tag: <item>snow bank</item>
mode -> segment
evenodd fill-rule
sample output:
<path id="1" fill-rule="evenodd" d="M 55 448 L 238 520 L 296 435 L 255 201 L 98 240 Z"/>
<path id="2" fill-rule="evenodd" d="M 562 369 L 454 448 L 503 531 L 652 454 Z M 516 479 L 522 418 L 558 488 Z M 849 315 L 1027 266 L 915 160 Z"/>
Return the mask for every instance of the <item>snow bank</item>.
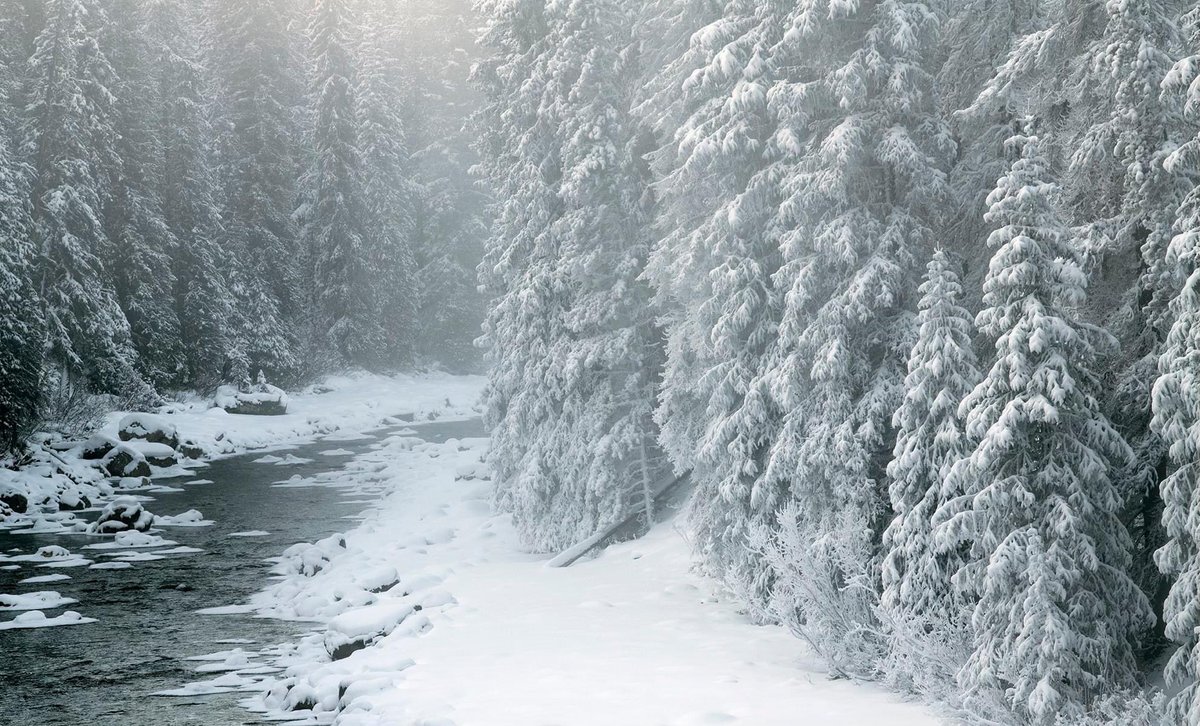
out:
<path id="1" fill-rule="evenodd" d="M 350 461 L 342 477 L 297 478 L 288 485 L 335 486 L 349 492 L 382 491 L 382 497 L 358 527 L 342 536 L 290 548 L 275 562 L 279 581 L 247 602 L 221 611 L 318 622 L 318 632 L 263 656 L 284 671 L 264 682 L 265 691 L 244 703 L 271 719 L 305 717 L 305 723 L 336 723 L 346 726 L 410 726 L 418 724 L 512 726 L 542 723 L 592 725 L 740 723 L 749 726 L 791 725 L 799 718 L 813 726 L 886 723 L 890 726 L 931 726 L 938 721 L 929 711 L 871 686 L 831 680 L 815 658 L 783 628 L 755 626 L 709 582 L 692 572 L 689 546 L 668 522 L 645 539 L 611 548 L 598 557 L 566 569 L 547 569 L 544 558 L 523 554 L 508 518 L 491 513 L 490 486 L 478 465 L 487 442 L 475 439 L 436 445 L 396 437 Z"/>
<path id="2" fill-rule="evenodd" d="M 53 519 L 58 513 L 105 505 L 121 492 L 148 486 L 143 477 L 186 476 L 193 473 L 187 468 L 194 459 L 221 457 L 290 444 L 306 443 L 323 436 L 358 435 L 361 431 L 411 420 L 459 420 L 473 417 L 484 380 L 479 377 L 434 374 L 383 376 L 364 374 L 336 376 L 289 397 L 286 415 L 268 417 L 231 415 L 200 396 L 165 406 L 155 414 L 116 412 L 108 416 L 105 425 L 86 441 L 72 442 L 42 438 L 19 468 L 10 468 L 13 462 L 0 460 L 0 528 L 40 529 L 46 532 L 80 531 L 86 527 Z M 284 465 L 303 463 L 299 458 L 283 459 Z"/>

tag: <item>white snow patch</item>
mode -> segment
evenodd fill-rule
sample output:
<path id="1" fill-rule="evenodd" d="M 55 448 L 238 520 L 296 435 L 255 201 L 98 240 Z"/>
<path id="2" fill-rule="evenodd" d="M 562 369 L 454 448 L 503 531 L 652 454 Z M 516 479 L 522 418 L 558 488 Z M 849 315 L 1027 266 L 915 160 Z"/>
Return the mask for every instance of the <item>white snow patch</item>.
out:
<path id="1" fill-rule="evenodd" d="M 31 629 L 77 625 L 98 622 L 93 618 L 87 618 L 74 611 L 67 611 L 56 617 L 47 617 L 42 611 L 30 611 L 22 614 L 10 621 L 0 621 L 0 630 Z"/>
<path id="2" fill-rule="evenodd" d="M 78 600 L 62 596 L 60 593 L 52 591 L 42 591 L 23 594 L 12 595 L 8 594 L 0 594 L 0 611 L 23 611 L 32 610 L 55 609 L 79 602 Z"/>
<path id="3" fill-rule="evenodd" d="M 68 575 L 59 573 L 49 575 L 37 576 L 19 581 L 18 584 L 24 585 L 39 584 L 45 584 L 70 580 L 73 579 Z"/>

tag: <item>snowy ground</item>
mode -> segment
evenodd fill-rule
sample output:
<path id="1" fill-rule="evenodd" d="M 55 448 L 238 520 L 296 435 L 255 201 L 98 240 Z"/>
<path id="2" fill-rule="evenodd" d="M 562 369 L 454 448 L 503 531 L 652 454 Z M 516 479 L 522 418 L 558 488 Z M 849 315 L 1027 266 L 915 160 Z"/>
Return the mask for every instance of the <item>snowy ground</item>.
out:
<path id="1" fill-rule="evenodd" d="M 445 376 L 392 379 L 365 377 L 331 379 L 322 388 L 293 396 L 288 416 L 265 418 L 227 415 L 200 402 L 174 405 L 163 415 L 212 457 L 262 449 L 259 467 L 287 465 L 286 446 L 321 438 L 332 443 L 320 456 L 345 457 L 343 470 L 306 479 L 294 476 L 279 487 L 335 486 L 349 499 L 373 506 L 345 536 L 291 547 L 276 560 L 276 581 L 251 601 L 205 613 L 206 618 L 237 611 L 313 622 L 313 634 L 298 642 L 271 647 L 244 645 L 197 658 L 196 680 L 160 695 L 186 696 L 243 691 L 249 707 L 279 718 L 354 726 L 543 726 L 733 724 L 771 726 L 775 724 L 915 726 L 938 723 L 929 711 L 869 685 L 830 680 L 797 640 L 778 628 L 753 626 L 707 581 L 691 572 L 687 542 L 669 521 L 638 542 L 626 543 L 568 569 L 547 569 L 544 558 L 523 554 L 507 518 L 492 513 L 483 457 L 487 441 L 472 437 L 437 443 L 422 422 L 472 419 L 482 379 Z M 105 539 L 83 552 L 38 553 L 44 575 L 28 585 L 61 581 L 61 568 L 89 565 L 95 557 L 151 557 L 171 551 L 170 532 Z M 0 599 L 0 608 L 14 611 L 2 628 L 87 624 L 90 620 L 72 611 L 50 619 L 40 611 L 60 602 L 56 592 L 44 591 Z M 394 429 L 368 453 L 354 457 L 336 444 L 385 423 Z M 43 512 L 9 521 L 9 526 L 61 526 L 70 516 L 48 502 Z M 32 497 L 55 483 L 27 473 L 8 473 L 9 486 L 26 486 Z M 414 420 L 412 428 L 396 430 L 397 418 Z M 106 428 L 113 435 L 119 415 L 114 413 Z M 195 517 L 183 517 L 176 525 L 196 524 Z M 130 565 L 116 560 L 90 566 Z M 66 453 L 69 465 L 86 466 Z"/>
<path id="2" fill-rule="evenodd" d="M 481 460 L 487 442 L 478 438 L 426 444 L 418 427 L 381 442 L 374 451 L 350 461 L 342 474 L 292 483 L 297 486 L 337 486 L 352 495 L 386 492 L 355 530 L 323 542 L 291 548 L 277 563 L 278 581 L 252 601 L 208 613 L 253 611 L 265 616 L 316 621 L 317 632 L 298 643 L 254 652 L 232 651 L 212 655 L 218 677 L 186 685 L 177 695 L 224 689 L 270 690 L 246 703 L 279 719 L 285 712 L 309 722 L 367 726 L 541 726 L 735 724 L 770 726 L 775 724 L 915 726 L 938 723 L 930 711 L 871 686 L 831 680 L 795 639 L 779 628 L 753 626 L 704 579 L 690 572 L 688 544 L 669 522 L 642 540 L 613 547 L 601 556 L 567 569 L 547 569 L 544 558 L 522 554 L 507 518 L 491 513 Z M 262 676 L 281 665 L 283 674 Z"/>

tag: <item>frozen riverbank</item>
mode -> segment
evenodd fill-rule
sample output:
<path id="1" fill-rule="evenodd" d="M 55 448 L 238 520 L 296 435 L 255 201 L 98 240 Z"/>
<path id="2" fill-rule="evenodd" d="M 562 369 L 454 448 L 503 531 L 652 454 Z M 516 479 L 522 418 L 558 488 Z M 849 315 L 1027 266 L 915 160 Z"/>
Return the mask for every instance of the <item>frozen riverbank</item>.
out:
<path id="1" fill-rule="evenodd" d="M 205 460 L 284 445 L 293 445 L 345 431 L 353 433 L 392 422 L 407 420 L 460 420 L 478 415 L 474 408 L 485 380 L 478 377 L 441 374 L 378 376 L 364 374 L 352 376 L 334 376 L 291 397 L 287 414 L 280 416 L 244 416 L 228 414 L 206 398 L 168 405 L 158 412 L 159 417 L 175 427 L 181 440 L 195 446 Z M 95 508 L 123 493 L 92 464 L 82 459 L 84 442 L 60 442 L 36 451 L 16 468 L 0 467 L 0 500 L 20 501 L 25 512 L 16 512 L 0 503 L 0 528 L 53 527 L 72 517 L 71 511 Z M 112 412 L 97 435 L 115 438 L 124 412 Z M 189 471 L 159 471 L 155 474 L 185 476 Z M 194 469 L 195 462 L 183 462 Z"/>
<path id="2" fill-rule="evenodd" d="M 644 539 L 611 548 L 601 556 L 567 569 L 547 569 L 544 558 L 522 553 L 507 517 L 492 513 L 483 459 L 487 442 L 482 437 L 430 443 L 422 430 L 383 439 L 372 450 L 352 459 L 342 473 L 297 480 L 295 486 L 336 487 L 349 493 L 388 488 L 359 526 L 340 536 L 289 550 L 277 563 L 278 581 L 263 593 L 212 613 L 249 613 L 316 623 L 314 634 L 264 655 L 263 662 L 283 669 L 266 692 L 245 704 L 272 717 L 349 726 L 510 726 L 553 723 L 582 726 L 739 723 L 754 726 L 794 724 L 801 713 L 811 726 L 893 725 L 927 726 L 938 722 L 928 710 L 867 685 L 831 680 L 800 642 L 780 628 L 754 626 L 706 580 L 691 572 L 689 546 L 670 521 Z"/>

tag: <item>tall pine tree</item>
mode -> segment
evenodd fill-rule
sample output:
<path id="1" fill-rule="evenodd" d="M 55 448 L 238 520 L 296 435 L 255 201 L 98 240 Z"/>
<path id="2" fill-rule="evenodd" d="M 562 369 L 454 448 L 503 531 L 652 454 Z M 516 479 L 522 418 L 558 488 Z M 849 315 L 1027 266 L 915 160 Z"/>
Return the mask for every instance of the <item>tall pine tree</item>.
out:
<path id="1" fill-rule="evenodd" d="M 33 169 L 32 212 L 37 249 L 34 283 L 45 306 L 50 358 L 71 382 L 80 378 L 96 390 L 107 392 L 126 392 L 141 384 L 129 326 L 118 300 L 111 277 L 102 260 L 113 250 L 101 216 L 111 197 L 106 172 L 117 165 L 116 141 L 115 74 L 96 38 L 98 25 L 106 21 L 102 9 L 88 0 L 48 0 L 44 23 L 28 66 L 22 147 L 23 157 Z"/>
<path id="2" fill-rule="evenodd" d="M 317 0 L 309 29 L 314 67 L 312 86 L 315 120 L 311 143 L 313 156 L 310 169 L 303 182 L 306 202 L 301 215 L 304 221 L 302 235 L 308 266 L 305 283 L 311 294 L 311 343 L 315 353 L 330 352 L 339 360 L 360 365 L 374 363 L 383 344 L 384 333 L 378 321 L 367 256 L 367 224 L 358 136 L 355 59 L 352 54 L 353 42 L 349 34 L 353 20 L 347 0 Z"/>
<path id="3" fill-rule="evenodd" d="M 1013 137 L 1020 155 L 992 193 L 988 218 L 996 227 L 988 242 L 995 252 L 984 288 L 984 308 L 977 320 L 981 330 L 996 341 L 996 364 L 963 403 L 967 432 L 975 448 L 952 472 L 946 487 L 953 496 L 936 515 L 941 548 L 969 547 L 966 564 L 954 577 L 958 592 L 977 601 L 972 620 L 975 650 L 959 677 L 965 689 L 994 688 L 1005 692 L 1015 713 L 1037 724 L 1050 724 L 1059 713 L 1070 713 L 1100 693 L 1137 683 L 1136 643 L 1153 619 L 1145 597 L 1129 575 L 1131 541 L 1120 516 L 1123 501 L 1113 482 L 1112 471 L 1129 460 L 1130 448 L 1100 411 L 1097 366 L 1102 346 L 1112 342 L 1107 334 L 1080 321 L 1077 309 L 1085 301 L 1085 280 L 1077 247 L 1058 211 L 1059 189 L 1051 180 L 1036 137 Z"/>
<path id="4" fill-rule="evenodd" d="M 302 366 L 298 351 L 303 304 L 300 273 L 298 233 L 292 216 L 297 195 L 298 108 L 302 98 L 296 34 L 292 31 L 297 20 L 296 5 L 289 0 L 215 0 L 208 6 L 210 35 L 205 59 L 217 76 L 217 135 L 221 141 L 219 161 L 227 242 L 223 245 L 231 261 L 231 284 L 240 312 L 238 338 L 250 368 L 231 371 L 231 377 L 239 380 L 262 368 L 273 378 L 297 376 Z"/>
<path id="5" fill-rule="evenodd" d="M 944 483 L 953 466 L 967 453 L 967 442 L 958 413 L 959 404 L 977 383 L 979 376 L 972 344 L 974 328 L 970 315 L 960 304 L 962 289 L 949 254 L 939 249 L 929 263 L 918 314 L 919 333 L 909 359 L 903 402 L 893 420 L 898 432 L 893 457 L 888 466 L 890 500 L 894 517 L 883 536 L 882 605 L 898 621 L 922 626 L 954 623 L 966 602 L 955 594 L 950 580 L 960 564 L 957 551 L 940 552 L 933 538 L 932 517 L 944 504 Z"/>

